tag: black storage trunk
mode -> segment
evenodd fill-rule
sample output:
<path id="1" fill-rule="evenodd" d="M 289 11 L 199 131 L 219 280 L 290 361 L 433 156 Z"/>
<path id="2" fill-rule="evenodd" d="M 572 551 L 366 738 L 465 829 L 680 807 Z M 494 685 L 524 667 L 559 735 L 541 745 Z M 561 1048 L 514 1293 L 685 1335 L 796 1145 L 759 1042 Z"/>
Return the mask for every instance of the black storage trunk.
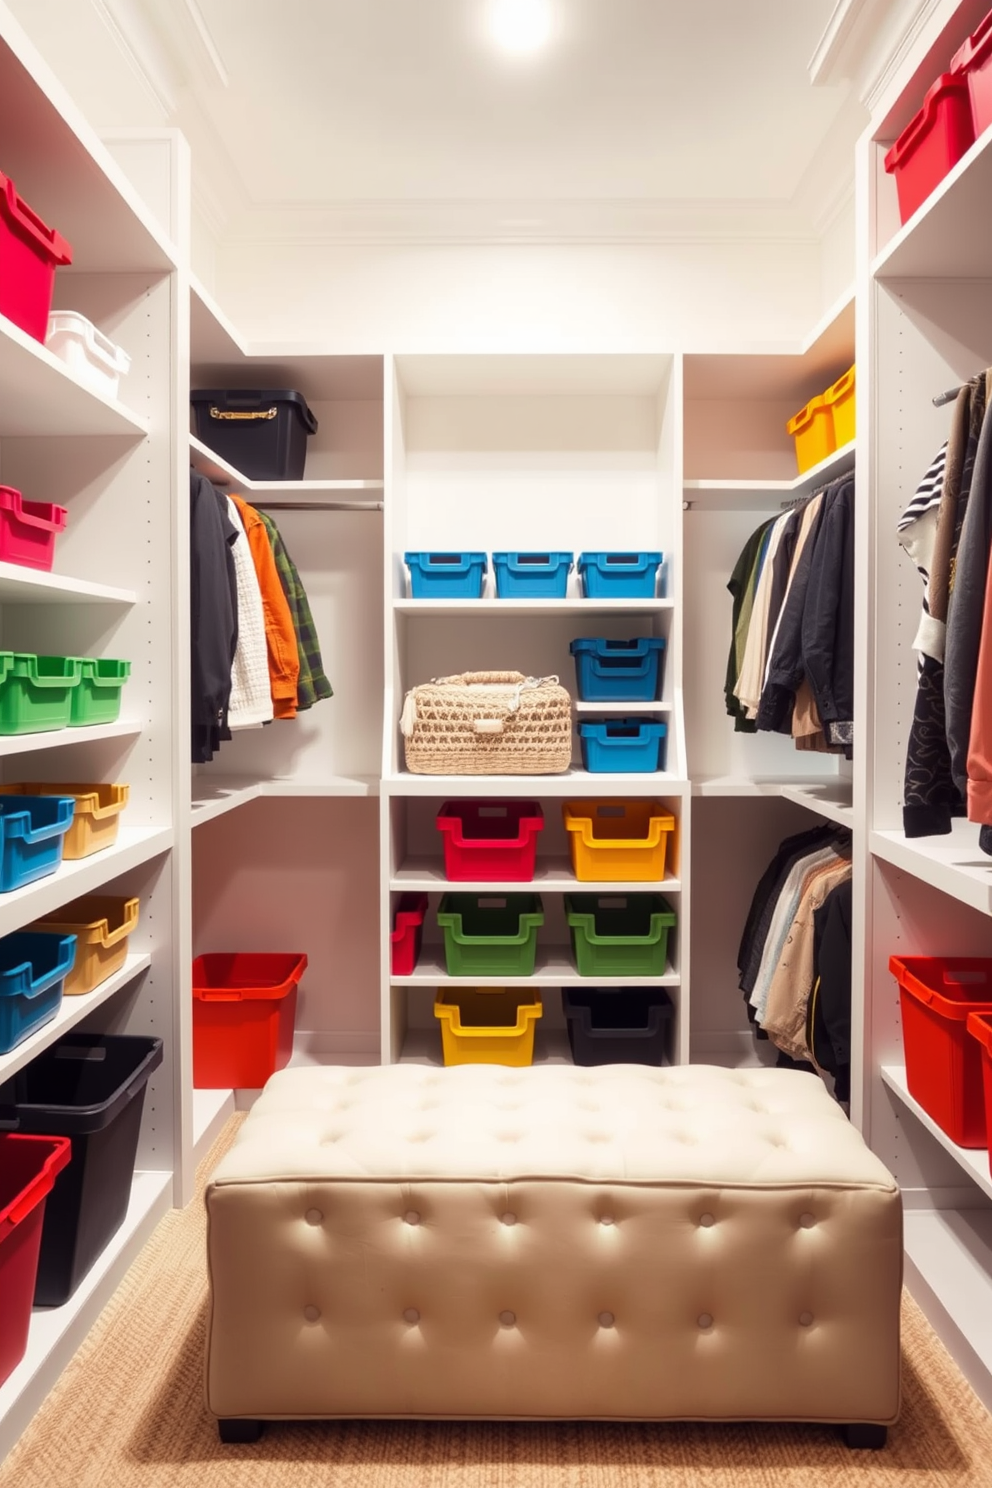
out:
<path id="1" fill-rule="evenodd" d="M 302 394 L 290 389 L 247 390 L 235 389 L 200 389 L 191 392 L 191 402 L 195 413 L 197 438 L 250 480 L 300 480 L 304 477 L 307 438 L 316 432 L 318 423 Z"/>
<path id="2" fill-rule="evenodd" d="M 564 989 L 562 996 L 570 1046 L 574 1062 L 582 1067 L 618 1063 L 631 1063 L 657 1066 L 668 1064 L 668 1029 L 674 1008 L 666 992 L 660 989 Z"/>
<path id="3" fill-rule="evenodd" d="M 153 1070 L 163 1061 L 163 1040 L 149 1037 L 69 1034 L 41 1054 L 11 1081 L 17 1132 L 70 1137 L 73 1151 L 68 1166 L 60 1173 L 46 1203 L 34 1304 L 38 1306 L 56 1306 L 66 1302 L 123 1222 L 130 1199 L 146 1084 Z"/>

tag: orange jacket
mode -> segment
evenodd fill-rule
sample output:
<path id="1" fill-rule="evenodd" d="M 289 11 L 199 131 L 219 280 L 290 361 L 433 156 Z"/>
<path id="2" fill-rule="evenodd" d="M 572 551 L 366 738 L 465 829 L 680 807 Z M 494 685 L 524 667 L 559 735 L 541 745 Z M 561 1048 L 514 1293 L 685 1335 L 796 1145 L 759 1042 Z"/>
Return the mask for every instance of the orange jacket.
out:
<path id="1" fill-rule="evenodd" d="M 297 686 L 300 667 L 298 643 L 289 605 L 282 587 L 267 531 L 257 511 L 240 496 L 232 495 L 242 519 L 262 595 L 273 711 L 276 718 L 294 718 L 297 710 Z"/>

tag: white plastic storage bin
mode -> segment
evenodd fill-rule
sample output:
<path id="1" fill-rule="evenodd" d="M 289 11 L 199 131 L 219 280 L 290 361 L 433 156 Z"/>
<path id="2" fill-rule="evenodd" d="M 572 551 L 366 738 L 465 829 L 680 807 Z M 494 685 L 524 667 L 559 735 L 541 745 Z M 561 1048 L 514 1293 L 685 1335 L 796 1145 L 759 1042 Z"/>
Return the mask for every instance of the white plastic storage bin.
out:
<path id="1" fill-rule="evenodd" d="M 77 312 L 60 310 L 50 313 L 46 341 L 47 348 L 62 360 L 84 382 L 107 397 L 118 397 L 120 378 L 129 373 L 131 357 L 105 335 L 85 317 Z"/>

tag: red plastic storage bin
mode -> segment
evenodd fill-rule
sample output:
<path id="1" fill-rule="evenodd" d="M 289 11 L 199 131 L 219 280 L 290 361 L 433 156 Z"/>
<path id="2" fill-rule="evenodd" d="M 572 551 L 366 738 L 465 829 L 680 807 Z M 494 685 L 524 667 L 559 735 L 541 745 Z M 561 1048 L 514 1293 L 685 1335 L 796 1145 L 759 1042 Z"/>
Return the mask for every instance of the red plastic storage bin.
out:
<path id="1" fill-rule="evenodd" d="M 992 11 L 990 11 L 975 31 L 952 58 L 950 68 L 952 73 L 966 78 L 969 90 L 974 136 L 979 137 L 992 122 Z"/>
<path id="2" fill-rule="evenodd" d="M 56 267 L 71 264 L 72 249 L 55 230 L 48 227 L 19 197 L 12 181 L 0 171 L 0 312 L 40 342 L 45 342 L 53 292 Z"/>
<path id="3" fill-rule="evenodd" d="M 986 1131 L 992 1130 L 992 1014 L 970 1013 L 967 1020 L 967 1032 L 976 1041 L 980 1051 L 986 1122 Z M 989 1150 L 990 1173 L 992 1173 L 992 1148 Z"/>
<path id="4" fill-rule="evenodd" d="M 428 897 L 426 893 L 409 893 L 402 895 L 396 909 L 391 937 L 391 973 L 395 976 L 407 976 L 412 974 L 419 960 L 422 946 L 423 928 L 428 906 Z"/>
<path id="5" fill-rule="evenodd" d="M 286 1067 L 292 1053 L 298 985 L 308 963 L 307 955 L 299 953 L 211 953 L 195 958 L 193 965 L 193 1088 L 261 1088 L 275 1071 Z"/>
<path id="6" fill-rule="evenodd" d="M 72 1146 L 69 1137 L 0 1134 L 0 1333 L 0 1385 L 6 1380 L 24 1356 L 28 1339 L 46 1200 L 60 1171 L 68 1165 Z"/>
<path id="7" fill-rule="evenodd" d="M 537 838 L 544 825 L 543 808 L 534 801 L 498 800 L 457 800 L 445 803 L 438 813 L 436 824 L 443 836 L 446 878 L 453 882 L 530 882 L 534 879 Z"/>
<path id="8" fill-rule="evenodd" d="M 906 223 L 975 141 L 968 84 L 966 77 L 946 72 L 934 82 L 926 94 L 922 107 L 885 156 L 885 170 L 895 175 L 901 223 Z"/>
<path id="9" fill-rule="evenodd" d="M 969 1013 L 992 1013 L 992 959 L 959 957 L 890 957 L 889 968 L 899 983 L 908 1091 L 957 1145 L 967 1148 L 981 1148 L 987 1145 L 981 1051 L 978 1042 L 966 1032 Z"/>
<path id="10" fill-rule="evenodd" d="M 53 565 L 56 536 L 64 530 L 68 514 L 67 509 L 48 503 L 24 500 L 19 490 L 0 484 L 0 560 L 49 572 Z"/>

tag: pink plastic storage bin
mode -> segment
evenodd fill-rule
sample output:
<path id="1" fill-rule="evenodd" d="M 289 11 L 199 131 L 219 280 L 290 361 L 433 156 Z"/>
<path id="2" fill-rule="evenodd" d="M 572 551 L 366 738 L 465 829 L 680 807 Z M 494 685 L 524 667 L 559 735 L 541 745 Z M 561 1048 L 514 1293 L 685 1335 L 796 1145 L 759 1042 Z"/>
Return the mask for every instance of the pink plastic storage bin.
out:
<path id="1" fill-rule="evenodd" d="M 422 944 L 424 922 L 428 906 L 428 897 L 426 893 L 408 893 L 402 895 L 396 909 L 391 937 L 391 974 L 395 976 L 407 976 L 412 974 L 419 960 Z"/>
<path id="2" fill-rule="evenodd" d="M 895 176 L 901 222 L 906 223 L 975 141 L 968 82 L 964 76 L 946 72 L 936 79 L 925 96 L 923 106 L 885 156 L 885 170 Z"/>
<path id="3" fill-rule="evenodd" d="M 44 502 L 26 501 L 18 490 L 0 484 L 0 560 L 45 571 L 52 570 L 56 536 L 64 530 L 68 514 L 65 508 Z"/>
<path id="4" fill-rule="evenodd" d="M 966 78 L 969 89 L 973 126 L 975 137 L 979 137 L 992 122 L 992 11 L 990 11 L 976 30 L 952 58 L 950 68 L 952 73 Z"/>
<path id="5" fill-rule="evenodd" d="M 445 803 L 438 813 L 436 824 L 443 836 L 446 878 L 452 882 L 530 882 L 534 879 L 537 838 L 544 825 L 543 809 L 537 802 L 506 800 L 457 800 Z"/>
<path id="6" fill-rule="evenodd" d="M 56 267 L 71 264 L 73 250 L 57 232 L 49 227 L 19 198 L 13 182 L 0 171 L 0 313 L 37 340 L 45 342 Z"/>

